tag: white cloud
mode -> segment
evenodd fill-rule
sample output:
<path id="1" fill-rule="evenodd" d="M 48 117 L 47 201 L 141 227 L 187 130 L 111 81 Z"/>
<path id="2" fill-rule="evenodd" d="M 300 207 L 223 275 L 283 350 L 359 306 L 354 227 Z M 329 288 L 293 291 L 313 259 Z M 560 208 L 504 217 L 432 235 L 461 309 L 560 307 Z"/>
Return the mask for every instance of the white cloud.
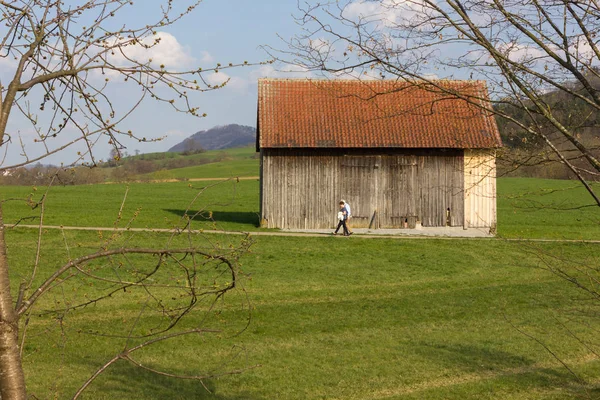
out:
<path id="1" fill-rule="evenodd" d="M 218 86 L 223 84 L 229 81 L 231 78 L 229 75 L 223 72 L 213 72 L 208 75 L 203 77 L 205 78 L 204 79 L 209 85 L 214 86 Z"/>
<path id="2" fill-rule="evenodd" d="M 263 65 L 255 69 L 250 72 L 250 77 L 252 80 L 256 80 L 260 78 L 272 78 L 276 77 L 277 73 L 277 72 L 273 66 L 269 64 L 270 65 Z"/>
<path id="3" fill-rule="evenodd" d="M 206 64 L 210 64 L 214 63 L 215 60 L 213 56 L 207 51 L 203 51 L 201 52 L 200 63 L 204 65 Z"/>
<path id="4" fill-rule="evenodd" d="M 245 91 L 247 88 L 249 84 L 248 80 L 235 76 L 230 78 L 230 80 L 226 86 L 232 89 L 239 91 Z"/>
<path id="5" fill-rule="evenodd" d="M 526 44 L 513 42 L 496 45 L 496 49 L 502 53 L 512 61 L 518 63 L 526 63 L 533 66 L 540 67 L 546 64 L 551 65 L 556 65 L 554 60 L 548 54 L 545 50 L 534 44 Z M 576 59 L 581 63 L 591 67 L 600 64 L 600 60 L 596 56 L 592 48 L 583 35 L 579 37 L 574 38 L 568 48 L 569 55 Z M 564 48 L 560 48 L 551 43 L 547 43 L 546 46 L 561 57 L 565 57 L 565 53 Z M 474 53 L 471 59 L 475 59 L 475 56 L 484 53 L 482 51 Z M 488 55 L 488 61 L 492 57 Z"/>
<path id="6" fill-rule="evenodd" d="M 313 39 L 309 41 L 309 45 L 311 49 L 312 50 L 318 52 L 320 55 L 325 56 L 330 53 L 332 49 L 330 44 L 328 40 L 323 38 L 316 38 L 318 39 Z"/>
<path id="7" fill-rule="evenodd" d="M 377 1 L 357 0 L 347 5 L 343 12 L 343 17 L 356 21 L 360 19 L 364 22 L 373 22 L 380 28 L 392 27 L 403 21 L 411 19 L 418 10 L 422 9 L 422 5 L 419 1 L 409 0 L 383 0 Z"/>
<path id="8" fill-rule="evenodd" d="M 250 78 L 253 82 L 260 78 L 309 78 L 313 76 L 312 72 L 305 67 L 300 65 L 284 65 L 280 68 L 276 68 L 271 64 L 266 64 L 268 65 L 263 65 L 258 68 L 253 70 L 250 74 Z"/>
<path id="9" fill-rule="evenodd" d="M 360 80 L 366 80 L 370 81 L 375 80 L 381 80 L 382 78 L 379 71 L 375 69 L 368 69 L 368 68 L 361 71 L 350 70 L 346 71 L 342 71 L 332 74 L 337 78 L 341 79 Z"/>
<path id="10" fill-rule="evenodd" d="M 134 60 L 141 63 L 145 63 L 151 60 L 154 65 L 163 65 L 167 68 L 171 68 L 175 69 L 189 67 L 197 60 L 190 54 L 190 49 L 186 46 L 181 45 L 175 36 L 166 32 L 158 32 L 154 35 L 142 39 L 141 44 L 128 44 L 119 47 L 125 57 L 117 51 L 110 61 L 118 65 L 128 65 L 126 58 Z M 211 56 L 207 52 L 203 52 L 203 59 Z M 156 39 L 159 42 L 155 43 Z"/>
<path id="11" fill-rule="evenodd" d="M 508 42 L 510 43 L 503 44 L 497 47 L 497 50 L 504 54 L 509 59 L 515 62 L 530 62 L 548 55 L 546 53 L 537 47 L 530 45 L 526 44 L 522 44 L 514 42 Z"/>
<path id="12" fill-rule="evenodd" d="M 590 66 L 596 66 L 600 64 L 600 61 L 596 55 L 590 44 L 585 36 L 581 35 L 573 40 L 573 44 L 569 48 L 569 52 L 573 57 L 577 59 L 583 64 Z M 595 44 L 598 45 L 598 43 Z"/>
<path id="13" fill-rule="evenodd" d="M 225 84 L 224 90 L 228 89 L 227 88 L 242 92 L 246 90 L 249 84 L 248 80 L 237 76 L 231 76 L 224 72 L 221 71 L 217 72 L 213 72 L 206 76 L 204 78 L 207 83 L 212 86 L 217 86 Z"/>
<path id="14" fill-rule="evenodd" d="M 396 15 L 393 13 L 387 13 L 382 4 L 378 2 L 366 2 L 363 0 L 359 0 L 348 5 L 344 11 L 344 16 L 351 19 L 381 20 L 384 21 L 391 17 L 392 22 L 396 19 Z"/>
<path id="15" fill-rule="evenodd" d="M 440 79 L 438 75 L 434 73 L 427 73 L 423 75 L 423 78 L 427 80 L 438 80 Z"/>

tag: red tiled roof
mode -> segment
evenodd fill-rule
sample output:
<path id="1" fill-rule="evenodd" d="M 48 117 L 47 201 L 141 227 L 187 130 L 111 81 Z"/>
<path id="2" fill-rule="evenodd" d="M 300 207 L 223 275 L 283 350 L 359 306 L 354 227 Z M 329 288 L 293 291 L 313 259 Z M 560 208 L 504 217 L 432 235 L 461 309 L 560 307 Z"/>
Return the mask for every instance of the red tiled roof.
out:
<path id="1" fill-rule="evenodd" d="M 374 148 L 378 147 L 417 148 L 492 148 L 502 146 L 494 116 L 475 104 L 442 91 L 434 86 L 387 80 L 380 81 L 260 79 L 258 94 L 258 132 L 257 145 L 261 148 Z M 448 91 L 466 96 L 474 103 L 489 106 L 487 89 L 484 81 L 445 81 L 434 82 L 440 87 Z"/>

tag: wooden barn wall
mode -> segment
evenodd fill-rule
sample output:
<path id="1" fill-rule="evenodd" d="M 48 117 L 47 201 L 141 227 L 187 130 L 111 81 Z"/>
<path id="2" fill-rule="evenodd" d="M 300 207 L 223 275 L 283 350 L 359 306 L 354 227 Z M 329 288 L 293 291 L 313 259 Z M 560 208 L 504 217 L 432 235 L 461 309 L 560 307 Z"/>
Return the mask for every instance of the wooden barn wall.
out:
<path id="1" fill-rule="evenodd" d="M 387 152 L 363 150 L 348 151 L 344 154 L 323 150 L 262 149 L 261 162 L 261 215 L 265 227 L 289 229 L 319 229 L 330 228 L 336 225 L 337 204 L 342 197 L 352 206 L 352 227 L 391 228 L 413 227 L 417 219 L 425 226 L 462 226 L 464 222 L 464 163 L 462 150 L 424 150 Z"/>
<path id="2" fill-rule="evenodd" d="M 495 152 L 492 150 L 465 150 L 464 163 L 465 179 L 464 177 L 465 191 L 465 218 L 464 227 L 489 228 L 494 231 L 496 227 L 496 175 Z"/>

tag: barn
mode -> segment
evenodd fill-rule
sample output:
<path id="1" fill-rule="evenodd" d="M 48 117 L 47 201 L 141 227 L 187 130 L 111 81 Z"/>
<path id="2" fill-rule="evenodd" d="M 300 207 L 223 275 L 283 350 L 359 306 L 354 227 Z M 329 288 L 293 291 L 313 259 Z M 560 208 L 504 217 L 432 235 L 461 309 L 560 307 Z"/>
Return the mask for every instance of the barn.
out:
<path id="1" fill-rule="evenodd" d="M 483 108 L 489 105 L 486 83 L 482 81 L 437 81 L 432 84 L 385 80 L 376 81 L 291 79 L 260 79 L 258 86 L 257 150 L 260 154 L 260 203 L 261 227 L 288 229 L 322 229 L 336 226 L 337 203 L 344 198 L 352 207 L 352 228 L 405 228 L 446 226 L 488 229 L 494 234 L 496 224 L 496 179 L 495 152 L 502 144 L 494 116 Z"/>

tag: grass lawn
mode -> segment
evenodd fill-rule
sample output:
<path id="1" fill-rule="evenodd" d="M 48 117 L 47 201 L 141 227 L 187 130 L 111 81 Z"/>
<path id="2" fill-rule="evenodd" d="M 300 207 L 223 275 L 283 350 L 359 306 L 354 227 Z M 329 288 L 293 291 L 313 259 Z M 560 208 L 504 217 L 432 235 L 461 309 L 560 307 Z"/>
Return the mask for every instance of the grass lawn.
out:
<path id="1" fill-rule="evenodd" d="M 242 293 L 230 295 L 206 325 L 223 330 L 223 334 L 192 337 L 139 354 L 134 358 L 149 368 L 162 367 L 181 374 L 195 374 L 199 371 L 252 368 L 243 373 L 205 381 L 210 393 L 198 382 L 176 380 L 140 371 L 123 360 L 106 372 L 83 398 L 96 399 L 133 398 L 156 399 L 481 399 L 564 399 L 585 393 L 575 379 L 536 342 L 518 332 L 517 328 L 540 339 L 589 382 L 588 388 L 600 387 L 600 363 L 559 324 L 573 314 L 579 295 L 571 287 L 540 268 L 537 253 L 542 250 L 597 262 L 597 246 L 587 244 L 543 244 L 535 247 L 499 240 L 406 240 L 343 238 L 256 237 L 252 252 L 242 258 L 242 269 L 250 275 L 242 281 L 251 302 L 251 322 L 244 334 L 234 336 L 247 320 Z M 123 348 L 126 340 L 94 335 L 103 328 L 126 333 L 137 317 L 143 297 L 122 293 L 108 302 L 68 314 L 64 321 L 53 315 L 31 318 L 25 361 L 30 392 L 40 398 L 67 397 L 99 366 Z M 45 232 L 43 257 L 50 260 L 38 274 L 49 274 L 66 254 L 65 241 L 72 257 L 93 250 L 103 241 L 91 232 Z M 34 241 L 28 230 L 9 231 L 9 253 L 14 263 L 13 276 L 24 274 L 31 260 Z M 58 288 L 36 308 L 36 312 L 55 308 L 78 297 L 87 281 L 76 277 Z M 596 338 L 597 320 L 590 326 L 569 322 L 569 331 L 591 340 Z M 135 234 L 127 240 L 147 244 L 161 241 L 160 235 Z M 226 247 L 239 237 L 210 237 Z M 199 311 L 181 326 L 193 326 L 204 314 Z M 142 323 L 147 330 L 158 324 L 150 317 Z M 232 358 L 226 366 L 220 366 L 224 359 Z"/>
<path id="2" fill-rule="evenodd" d="M 194 228 L 251 231 L 259 230 L 259 182 L 254 180 L 238 182 L 234 179 L 223 183 L 207 181 L 203 182 L 141 183 L 53 187 L 49 195 L 45 223 L 50 225 L 81 226 L 113 226 L 127 190 L 129 187 L 120 227 L 130 222 L 132 227 L 170 228 L 181 224 L 181 218 L 188 209 L 188 216 L 202 210 L 193 225 Z M 500 178 L 498 182 L 498 236 L 508 238 L 596 239 L 600 238 L 600 208 L 591 206 L 590 196 L 575 182 L 521 178 Z M 33 216 L 39 214 L 39 210 L 31 211 L 23 200 L 5 203 L 5 221 L 11 223 L 26 215 Z M 23 198 L 34 192 L 34 200 L 42 197 L 43 187 L 33 192 L 31 187 L 1 186 L 0 198 Z M 211 187 L 196 198 L 202 188 Z M 226 169 L 224 163 L 213 164 Z M 196 167 L 199 171 L 209 165 Z M 212 211 L 212 220 L 206 219 Z"/>
<path id="3" fill-rule="evenodd" d="M 596 239 L 600 238 L 600 207 L 595 205 L 591 197 L 578 182 L 527 178 L 500 178 L 498 182 L 498 230 L 500 235 L 504 237 L 533 238 L 549 238 Z"/>
<path id="4" fill-rule="evenodd" d="M 243 373 L 205 381 L 210 394 L 199 382 L 158 376 L 121 361 L 95 382 L 84 399 L 140 398 L 151 399 L 564 399 L 581 395 L 600 396 L 600 362 L 572 334 L 595 344 L 599 325 L 597 301 L 590 302 L 574 288 L 542 268 L 542 260 L 552 254 L 567 268 L 599 265 L 598 245 L 579 243 L 531 243 L 503 241 L 502 237 L 598 239 L 600 212 L 590 206 L 586 195 L 571 182 L 505 178 L 498 181 L 499 240 L 451 240 L 279 237 L 256 236 L 252 251 L 241 259 L 243 271 L 248 274 L 243 283 L 251 303 L 251 322 L 244 334 L 236 335 L 249 317 L 243 292 L 229 294 L 207 321 L 209 326 L 223 330 L 221 334 L 192 337 L 139 354 L 136 359 L 149 368 L 160 367 L 182 374 L 250 368 Z M 70 313 L 65 318 L 42 311 L 55 309 L 100 290 L 79 275 L 65 281 L 40 303 L 28 326 L 24 360 L 30 392 L 40 398 L 68 398 L 89 375 L 125 345 L 125 339 L 97 335 L 104 327 L 126 333 L 137 319 L 145 297 L 132 293 L 118 293 L 108 301 Z M 113 226 L 126 190 L 125 184 L 52 188 L 47 205 L 45 223 L 81 226 Z M 215 182 L 130 184 L 120 226 L 133 218 L 132 226 L 164 228 L 175 226 L 201 188 Z M 258 189 L 257 181 L 228 181 L 205 191 L 190 208 L 211 212 L 217 223 L 197 221 L 195 227 L 257 231 Z M 107 239 L 108 233 L 44 231 L 43 264 L 36 277 L 40 281 L 68 259 L 98 249 Z M 22 229 L 7 231 L 14 292 L 29 275 L 35 252 L 35 231 Z M 165 243 L 166 235 L 132 232 L 116 239 L 147 247 Z M 36 215 L 21 201 L 5 202 L 5 222 L 10 223 L 25 215 Z M 204 246 L 234 247 L 240 236 L 202 235 L 196 241 Z M 589 383 L 582 385 L 539 344 L 523 333 L 540 340 Z M 1 187 L 1 198 L 26 197 L 32 188 Z M 148 330 L 161 324 L 156 318 L 142 318 L 138 328 Z M 201 306 L 181 327 L 190 327 L 204 316 Z M 102 273 L 125 273 L 120 269 L 109 269 Z M 34 195 L 39 198 L 43 188 L 37 188 Z"/>
<path id="5" fill-rule="evenodd" d="M 232 181 L 221 182 L 200 182 L 142 183 L 70 186 L 58 186 L 52 188 L 47 201 L 44 223 L 50 225 L 79 226 L 97 226 L 110 227 L 114 225 L 125 198 L 125 203 L 118 226 L 162 228 L 171 228 L 185 225 L 184 214 L 193 215 L 201 211 L 192 227 L 201 229 L 256 230 L 259 222 L 258 211 L 258 182 L 252 180 Z M 26 216 L 34 217 L 39 215 L 39 208 L 32 210 L 25 201 L 14 200 L 5 204 L 5 223 L 13 223 Z M 33 192 L 34 200 L 40 199 L 45 188 L 38 188 L 34 193 L 30 187 L 7 186 L 2 188 L 0 197 L 23 199 Z M 23 223 L 37 223 L 33 219 Z"/>

